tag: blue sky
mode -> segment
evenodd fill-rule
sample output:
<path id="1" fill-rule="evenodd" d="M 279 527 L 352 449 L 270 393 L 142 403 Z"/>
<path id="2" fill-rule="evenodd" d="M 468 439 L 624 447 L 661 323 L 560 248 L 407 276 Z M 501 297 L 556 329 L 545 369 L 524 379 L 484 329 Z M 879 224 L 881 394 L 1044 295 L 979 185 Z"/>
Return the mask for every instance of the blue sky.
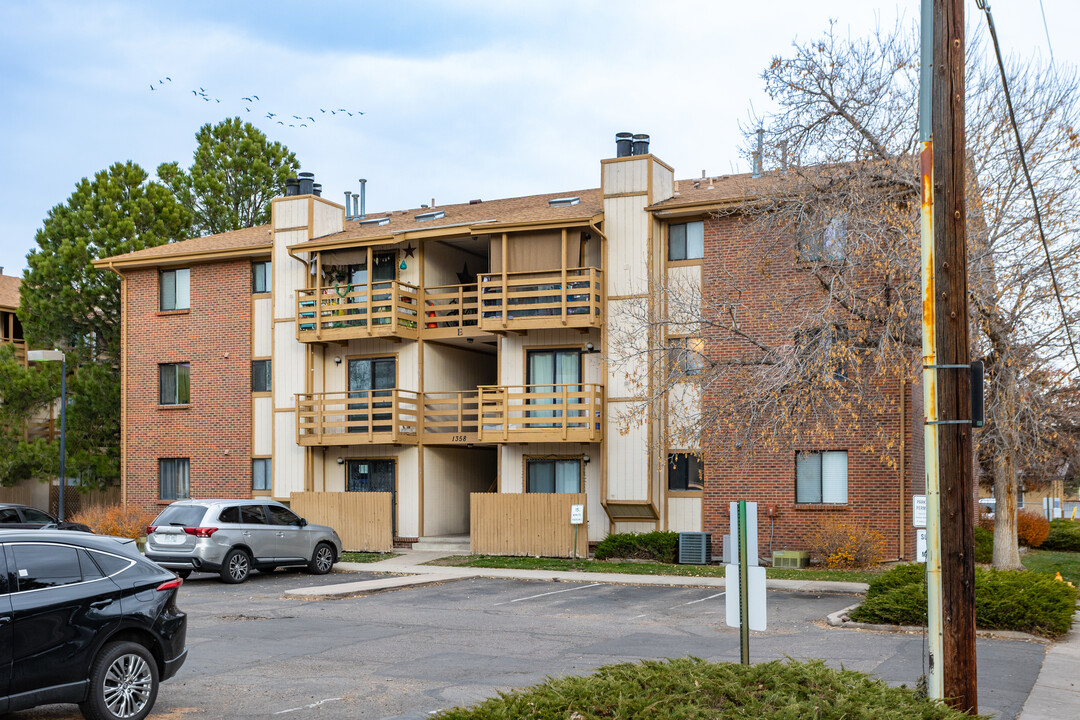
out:
<path id="1" fill-rule="evenodd" d="M 152 174 L 159 163 L 174 160 L 189 166 L 198 127 L 236 114 L 288 146 L 324 186 L 324 195 L 336 200 L 368 178 L 368 210 L 408 208 L 435 201 L 442 204 L 598 186 L 600 158 L 613 156 L 615 131 L 649 132 L 654 153 L 674 166 L 680 178 L 745 170 L 740 129 L 754 107 L 759 113 L 769 109 L 758 76 L 773 55 L 785 53 L 793 40 L 817 38 L 834 18 L 839 31 L 855 36 L 918 17 L 918 2 L 772 0 L 768 3 L 521 0 L 461 0 L 457 2 L 163 2 L 59 1 L 0 3 L 0 128 L 7 168 L 0 175 L 0 263 L 6 274 L 21 274 L 36 231 L 51 208 L 67 199 L 77 181 L 119 161 L 134 160 Z M 1047 39 L 1037 1 L 999 0 L 991 4 L 1007 53 L 1048 55 Z M 1080 27 L 1080 7 L 1064 0 L 1043 0 L 1056 62 L 1078 64 L 1080 49 L 1071 38 Z M 276 124 L 294 115 L 304 116 L 307 129 Z M 341 107 L 364 115 L 329 114 Z M 204 87 L 209 102 L 191 93 Z"/>

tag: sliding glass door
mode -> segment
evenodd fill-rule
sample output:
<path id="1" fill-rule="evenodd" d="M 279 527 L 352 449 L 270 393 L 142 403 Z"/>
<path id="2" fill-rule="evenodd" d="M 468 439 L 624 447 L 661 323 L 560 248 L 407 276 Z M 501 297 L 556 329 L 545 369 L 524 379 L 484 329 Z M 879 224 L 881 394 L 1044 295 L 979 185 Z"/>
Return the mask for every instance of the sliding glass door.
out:
<path id="1" fill-rule="evenodd" d="M 371 412 L 371 432 L 390 432 L 392 428 L 392 396 L 396 381 L 396 358 L 370 358 L 348 359 L 348 372 L 349 410 L 362 410 Z M 349 426 L 349 432 L 367 432 L 369 423 L 367 412 L 360 414 L 349 414 L 349 422 L 357 424 Z M 384 412 L 375 412 L 379 409 L 389 409 Z"/>
<path id="2" fill-rule="evenodd" d="M 530 394 L 559 394 L 565 390 L 570 393 L 579 393 L 582 389 L 582 369 L 581 352 L 577 349 L 542 349 L 527 351 L 527 365 L 526 380 L 528 387 L 526 392 Z M 528 405 L 559 405 L 559 408 L 530 410 L 526 412 L 526 418 L 563 418 L 562 398 L 550 397 L 527 398 Z M 529 427 L 553 427 L 558 423 L 542 423 L 528 422 Z M 570 398 L 568 403 L 579 403 L 581 398 Z M 582 411 L 567 413 L 569 417 L 580 415 Z"/>

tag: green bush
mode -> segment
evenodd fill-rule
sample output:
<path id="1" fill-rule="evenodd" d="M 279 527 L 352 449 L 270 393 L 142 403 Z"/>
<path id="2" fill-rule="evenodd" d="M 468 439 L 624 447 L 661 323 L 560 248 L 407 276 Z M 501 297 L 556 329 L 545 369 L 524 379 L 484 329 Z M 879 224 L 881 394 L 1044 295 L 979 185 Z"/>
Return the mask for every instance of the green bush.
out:
<path id="1" fill-rule="evenodd" d="M 1041 547 L 1046 550 L 1080 552 L 1080 521 L 1065 519 L 1056 519 L 1050 523 L 1050 531 L 1048 537 Z"/>
<path id="2" fill-rule="evenodd" d="M 829 669 L 820 659 L 804 663 L 775 661 L 753 665 L 707 662 L 696 657 L 603 666 L 590 675 L 551 678 L 534 687 L 502 693 L 472 708 L 456 708 L 440 712 L 436 717 L 445 720 L 595 720 L 621 718 L 640 720 L 726 720 L 753 718 L 768 720 L 791 720 L 811 717 L 820 720 L 957 720 L 973 718 L 936 701 L 918 697 L 911 689 L 888 687 L 884 682 L 855 671 Z"/>
<path id="3" fill-rule="evenodd" d="M 994 539 L 993 532 L 980 526 L 976 526 L 974 530 L 975 548 L 975 561 L 978 563 L 988 564 L 992 562 L 993 540 Z"/>
<path id="4" fill-rule="evenodd" d="M 1025 571 L 1003 571 L 975 568 L 976 626 L 982 629 L 1000 629 L 1017 630 L 1050 637 L 1060 636 L 1070 629 L 1077 599 L 1077 590 L 1049 575 Z M 901 565 L 884 574 L 870 585 L 866 599 L 850 616 L 859 622 L 907 625 L 925 625 L 927 621 L 927 594 L 923 564 Z"/>
<path id="5" fill-rule="evenodd" d="M 652 560 L 663 563 L 675 563 L 678 544 L 678 532 L 655 531 L 646 533 L 615 533 L 609 535 L 596 546 L 595 559 L 600 560 L 615 558 L 626 558 Z"/>

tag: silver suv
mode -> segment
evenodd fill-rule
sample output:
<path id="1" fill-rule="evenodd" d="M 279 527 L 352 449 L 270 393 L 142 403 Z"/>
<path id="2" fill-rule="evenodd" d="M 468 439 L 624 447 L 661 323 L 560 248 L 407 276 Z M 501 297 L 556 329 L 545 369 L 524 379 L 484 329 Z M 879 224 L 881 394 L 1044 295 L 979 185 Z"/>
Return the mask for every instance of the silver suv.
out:
<path id="1" fill-rule="evenodd" d="M 252 569 L 267 570 L 283 566 L 305 566 L 313 574 L 327 574 L 341 557 L 342 545 L 338 534 L 330 527 L 311 524 L 280 503 L 263 499 L 206 499 L 177 501 L 165 508 L 147 529 L 146 557 L 186 578 L 193 570 L 217 572 L 225 583 L 244 583 Z"/>

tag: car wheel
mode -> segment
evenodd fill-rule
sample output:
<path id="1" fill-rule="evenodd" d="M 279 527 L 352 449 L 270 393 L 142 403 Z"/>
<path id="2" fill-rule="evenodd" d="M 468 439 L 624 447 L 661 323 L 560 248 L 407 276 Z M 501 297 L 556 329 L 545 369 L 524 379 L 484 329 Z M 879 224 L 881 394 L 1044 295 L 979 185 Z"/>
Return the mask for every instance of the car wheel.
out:
<path id="1" fill-rule="evenodd" d="M 333 566 L 335 559 L 334 549 L 328 543 L 319 543 L 315 549 L 311 560 L 308 564 L 308 571 L 313 574 L 318 575 L 323 575 L 329 573 Z"/>
<path id="2" fill-rule="evenodd" d="M 91 667 L 88 699 L 79 706 L 87 720 L 141 720 L 147 716 L 153 707 L 158 690 L 159 678 L 157 665 L 149 651 L 143 646 L 133 642 L 119 641 L 106 644 L 99 653 Z"/>
<path id="3" fill-rule="evenodd" d="M 223 582 L 234 584 L 243 583 L 248 577 L 251 570 L 251 558 L 243 549 L 233 549 L 228 552 L 225 557 L 220 572 L 220 577 Z"/>
<path id="4" fill-rule="evenodd" d="M 187 579 L 191 575 L 193 571 L 189 569 L 184 570 L 179 570 L 174 572 L 179 578 L 183 579 Z"/>

